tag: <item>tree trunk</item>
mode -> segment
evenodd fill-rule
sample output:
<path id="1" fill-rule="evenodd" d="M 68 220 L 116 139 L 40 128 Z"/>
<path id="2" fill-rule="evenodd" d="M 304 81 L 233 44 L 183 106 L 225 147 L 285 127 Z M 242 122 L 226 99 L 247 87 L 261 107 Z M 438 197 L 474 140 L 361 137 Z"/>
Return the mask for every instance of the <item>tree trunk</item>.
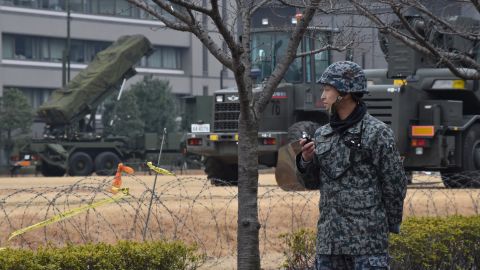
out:
<path id="1" fill-rule="evenodd" d="M 240 270 L 251 270 L 260 269 L 259 236 L 260 225 L 258 219 L 257 194 L 258 196 L 258 156 L 257 152 L 258 144 L 258 121 L 252 112 L 249 108 L 245 108 L 250 116 L 248 122 L 244 117 L 240 117 L 239 124 L 239 149 L 238 154 L 239 171 L 238 194 L 238 208 L 237 257 L 237 268 Z"/>

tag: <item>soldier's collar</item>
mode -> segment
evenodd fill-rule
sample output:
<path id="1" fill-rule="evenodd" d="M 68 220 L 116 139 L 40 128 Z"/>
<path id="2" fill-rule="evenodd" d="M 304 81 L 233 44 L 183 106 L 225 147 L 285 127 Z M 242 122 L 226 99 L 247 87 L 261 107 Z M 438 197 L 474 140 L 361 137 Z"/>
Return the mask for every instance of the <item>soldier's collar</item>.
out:
<path id="1" fill-rule="evenodd" d="M 365 116 L 363 119 L 358 122 L 348 129 L 345 131 L 351 134 L 358 134 L 361 132 L 362 124 L 363 120 L 364 122 Z"/>
<path id="2" fill-rule="evenodd" d="M 357 134 L 361 133 L 362 126 L 363 120 L 364 122 L 368 114 L 369 116 L 368 111 L 363 118 L 363 119 L 356 123 L 345 131 L 351 134 Z M 331 126 L 330 124 L 326 124 L 321 130 L 320 134 L 323 136 L 327 136 L 331 135 L 334 131 Z"/>

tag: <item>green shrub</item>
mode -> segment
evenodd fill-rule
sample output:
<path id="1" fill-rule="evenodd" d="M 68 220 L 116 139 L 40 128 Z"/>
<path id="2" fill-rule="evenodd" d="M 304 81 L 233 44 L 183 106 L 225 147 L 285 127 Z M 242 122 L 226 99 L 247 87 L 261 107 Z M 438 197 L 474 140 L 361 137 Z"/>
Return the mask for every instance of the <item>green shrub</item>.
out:
<path id="1" fill-rule="evenodd" d="M 400 235 L 391 234 L 389 253 L 393 259 L 391 265 L 391 269 L 409 269 L 413 270 L 434 269 L 480 269 L 480 216 L 467 217 L 453 216 L 444 218 L 408 218 L 403 222 Z M 312 243 L 316 237 L 314 230 L 303 229 L 290 234 L 284 234 L 280 236 L 284 241 L 285 245 L 284 253 L 286 257 L 284 267 L 288 269 L 305 269 L 312 266 L 315 254 L 315 247 Z"/>
<path id="2" fill-rule="evenodd" d="M 315 251 L 316 235 L 313 229 L 301 229 L 294 233 L 284 234 L 280 235 L 286 246 L 284 253 L 286 260 L 282 266 L 291 269 L 306 269 L 313 264 L 315 257 Z"/>
<path id="3" fill-rule="evenodd" d="M 204 258 L 196 253 L 196 247 L 188 246 L 180 242 L 149 242 L 139 243 L 126 241 L 122 241 L 114 245 L 104 244 L 70 245 L 62 248 L 50 247 L 41 247 L 35 251 L 22 249 L 13 249 L 9 248 L 0 252 L 0 270 L 80 270 L 87 269 L 92 270 L 96 269 L 101 270 L 145 270 L 154 269 L 158 270 L 163 269 L 167 270 L 172 269 L 197 269 Z"/>

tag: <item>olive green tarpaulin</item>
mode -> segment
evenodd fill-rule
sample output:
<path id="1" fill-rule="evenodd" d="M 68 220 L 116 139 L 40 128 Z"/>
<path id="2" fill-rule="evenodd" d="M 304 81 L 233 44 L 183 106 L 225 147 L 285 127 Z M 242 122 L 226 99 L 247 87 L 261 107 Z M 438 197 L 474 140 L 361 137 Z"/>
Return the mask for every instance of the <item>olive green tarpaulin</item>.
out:
<path id="1" fill-rule="evenodd" d="M 151 44 L 147 38 L 141 35 L 133 35 L 129 36 L 122 36 L 115 42 L 104 50 L 98 53 L 90 64 L 76 76 L 63 88 L 55 90 L 48 101 L 38 108 L 37 114 L 48 124 L 67 124 L 89 112 L 91 108 L 95 108 L 101 102 L 121 83 L 123 79 L 133 75 L 131 68 L 145 55 L 149 53 L 152 49 Z"/>

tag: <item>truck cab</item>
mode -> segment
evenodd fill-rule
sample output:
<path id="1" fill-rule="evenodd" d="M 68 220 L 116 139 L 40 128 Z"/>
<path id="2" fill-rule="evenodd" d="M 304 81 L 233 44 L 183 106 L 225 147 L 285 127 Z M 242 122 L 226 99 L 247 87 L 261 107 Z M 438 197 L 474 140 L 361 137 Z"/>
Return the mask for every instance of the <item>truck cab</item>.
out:
<path id="1" fill-rule="evenodd" d="M 390 125 L 395 134 L 399 151 L 404 160 L 404 166 L 409 175 L 413 171 L 439 171 L 445 186 L 450 188 L 471 187 L 480 187 L 480 178 L 477 173 L 480 168 L 480 92 L 478 80 L 466 80 L 456 75 L 445 66 L 430 57 L 408 47 L 401 41 L 391 36 L 379 36 L 389 67 L 383 70 L 366 70 L 370 94 L 364 97 L 367 104 L 369 113 Z M 451 33 L 439 31 L 435 28 L 429 29 L 428 19 L 417 16 L 410 16 L 410 24 L 419 28 L 418 33 L 428 33 L 425 38 L 443 50 L 471 54 L 478 60 L 478 41 L 472 41 Z M 445 19 L 453 25 L 468 29 L 478 28 L 480 21 L 458 15 Z M 459 63 L 455 65 L 464 72 L 473 74 L 477 71 Z M 400 23 L 397 27 L 402 30 Z"/>
<path id="2" fill-rule="evenodd" d="M 275 91 L 270 102 L 262 114 L 259 128 L 258 139 L 259 164 L 266 167 L 276 166 L 278 149 L 289 142 L 300 138 L 302 131 L 308 130 L 311 136 L 317 127 L 327 122 L 328 117 L 322 103 L 320 101 L 321 91 L 320 87 L 316 82 L 324 70 L 330 63 L 330 51 L 322 51 L 317 53 L 296 58 L 290 66 L 282 81 Z M 212 110 L 213 114 L 212 125 L 206 124 L 192 124 L 191 132 L 187 134 L 187 150 L 192 153 L 198 154 L 203 156 L 205 171 L 212 184 L 235 184 L 238 179 L 238 156 L 237 152 L 238 136 L 238 120 L 240 112 L 240 106 L 237 89 L 233 87 L 215 91 Z M 253 19 L 254 27 L 251 38 L 251 56 L 252 66 L 251 75 L 256 81 L 253 91 L 255 95 L 259 94 L 263 88 L 263 84 L 270 75 L 279 61 L 285 54 L 296 13 L 294 9 L 288 8 L 281 8 L 274 11 L 267 9 L 261 12 L 257 12 Z M 312 51 L 328 44 L 332 33 L 331 29 L 315 27 L 310 27 L 299 45 L 298 53 Z"/>

